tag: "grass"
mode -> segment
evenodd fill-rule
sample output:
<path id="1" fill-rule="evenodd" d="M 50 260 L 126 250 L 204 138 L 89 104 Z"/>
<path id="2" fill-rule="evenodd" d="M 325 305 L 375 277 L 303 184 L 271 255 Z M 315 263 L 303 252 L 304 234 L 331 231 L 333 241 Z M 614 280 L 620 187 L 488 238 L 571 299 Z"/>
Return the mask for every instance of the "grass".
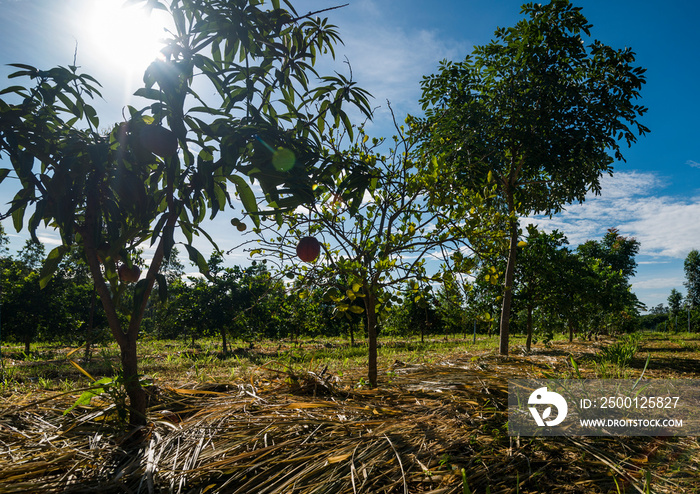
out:
<path id="1" fill-rule="evenodd" d="M 560 337 L 546 347 L 536 344 L 528 355 L 521 348 L 525 339 L 513 336 L 510 357 L 497 356 L 497 337 L 480 336 L 475 346 L 469 338 L 434 338 L 421 343 L 418 339 L 382 338 L 379 349 L 380 387 L 374 390 L 366 386 L 366 347 L 331 338 L 300 341 L 259 341 L 251 349 L 246 341 L 233 341 L 233 351 L 224 356 L 216 339 L 199 340 L 194 348 L 179 341 L 141 340 L 139 349 L 141 370 L 151 380 L 149 421 L 144 440 L 130 446 L 115 418 L 118 410 L 106 395 L 66 413 L 91 381 L 65 360 L 72 348 L 38 344 L 26 359 L 19 347 L 3 347 L 5 373 L 0 385 L 0 440 L 12 455 L 0 460 L 0 493 L 36 491 L 84 492 L 93 489 L 108 492 L 309 492 L 512 493 L 559 492 L 687 492 L 700 483 L 700 476 L 687 466 L 700 463 L 700 446 L 696 438 L 512 438 L 507 435 L 507 380 L 516 377 L 602 377 L 616 375 L 632 377 L 699 377 L 698 335 L 648 333 L 641 337 L 568 342 Z M 117 347 L 110 345 L 95 350 L 88 364 L 79 350 L 70 356 L 96 378 L 115 376 L 119 361 Z"/>
<path id="2" fill-rule="evenodd" d="M 351 347 L 345 339 L 327 338 L 303 341 L 298 344 L 271 340 L 256 342 L 251 350 L 247 341 L 235 340 L 231 343 L 232 351 L 225 355 L 221 351 L 220 341 L 213 339 L 199 339 L 194 349 L 182 341 L 144 338 L 139 343 L 140 367 L 141 372 L 154 378 L 177 383 L 200 383 L 226 381 L 237 378 L 248 379 L 252 370 L 275 361 L 278 365 L 311 369 L 327 367 L 330 372 L 341 375 L 361 369 L 367 365 L 367 347 L 361 344 Z M 64 355 L 75 349 L 48 344 L 35 344 L 30 356 L 26 356 L 19 346 L 3 346 L 3 355 L 6 359 L 6 380 L 13 380 L 19 385 L 31 385 L 41 379 L 47 389 L 65 379 L 75 379 L 77 385 L 89 384 L 89 380 L 67 362 Z M 398 361 L 408 365 L 429 364 L 441 361 L 447 355 L 466 352 L 492 352 L 497 345 L 497 337 L 480 336 L 475 346 L 469 340 L 434 338 L 421 343 L 419 339 L 386 338 L 381 340 L 378 351 L 380 368 L 389 369 Z M 95 349 L 90 362 L 84 362 L 82 352 L 78 351 L 72 356 L 94 377 L 114 376 L 119 366 L 119 350 L 115 343 Z M 514 337 L 514 345 L 518 346 L 520 338 Z"/>

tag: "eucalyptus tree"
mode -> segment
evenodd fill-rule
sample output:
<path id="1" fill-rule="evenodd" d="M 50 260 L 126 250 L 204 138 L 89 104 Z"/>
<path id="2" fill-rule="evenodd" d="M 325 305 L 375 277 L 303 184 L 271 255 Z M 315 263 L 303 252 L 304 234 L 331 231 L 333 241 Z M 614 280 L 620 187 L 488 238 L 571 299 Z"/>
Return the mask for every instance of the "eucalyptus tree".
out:
<path id="1" fill-rule="evenodd" d="M 25 265 L 26 268 L 32 270 L 39 270 L 43 262 L 46 255 L 46 251 L 44 243 L 29 239 L 25 243 L 22 249 L 20 249 L 17 255 L 18 261 Z"/>
<path id="2" fill-rule="evenodd" d="M 5 231 L 4 226 L 0 223 L 0 259 L 4 260 L 5 258 L 9 257 L 9 247 L 8 249 L 9 242 L 9 238 Z"/>
<path id="3" fill-rule="evenodd" d="M 684 284 L 687 290 L 687 298 L 689 301 L 692 308 L 700 308 L 700 252 L 694 249 L 689 252 L 684 262 L 684 270 L 686 278 Z"/>
<path id="4" fill-rule="evenodd" d="M 645 81 L 644 69 L 634 65 L 635 55 L 631 48 L 615 49 L 598 41 L 587 44 L 592 27 L 578 8 L 566 0 L 553 0 L 546 4 L 525 4 L 521 10 L 527 17 L 510 28 L 498 28 L 490 44 L 475 47 L 472 55 L 460 62 L 442 62 L 439 72 L 422 80 L 422 103 L 426 117 L 415 121 L 422 134 L 422 151 L 428 156 L 437 156 L 442 164 L 442 186 L 458 197 L 461 190 L 479 191 L 494 188 L 501 207 L 508 212 L 507 232 L 510 242 L 504 280 L 500 324 L 500 353 L 508 354 L 509 324 L 519 232 L 518 217 L 533 213 L 554 214 L 573 201 L 583 201 L 588 192 L 599 193 L 601 175 L 612 174 L 614 160 L 623 160 L 622 144 L 630 145 L 649 130 L 639 122 L 646 109 L 635 102 Z"/>
<path id="5" fill-rule="evenodd" d="M 533 313 L 535 309 L 542 308 L 547 313 L 556 317 L 560 307 L 565 306 L 568 293 L 564 285 L 570 281 L 566 268 L 567 264 L 566 259 L 571 254 L 565 246 L 568 242 L 567 238 L 561 233 L 556 230 L 549 234 L 529 224 L 526 242 L 520 248 L 519 257 L 520 261 L 516 269 L 516 283 L 518 287 L 516 297 L 522 301 L 526 311 L 526 324 L 527 330 L 526 349 L 530 351 L 533 334 Z"/>
<path id="6" fill-rule="evenodd" d="M 0 169 L 0 180 L 15 172 L 19 189 L 2 218 L 11 217 L 17 231 L 25 226 L 34 239 L 41 223 L 58 230 L 62 244 L 49 253 L 40 277 L 43 286 L 73 244 L 82 246 L 114 338 L 120 346 L 122 368 L 130 405 L 129 423 L 136 427 L 146 423 L 146 394 L 139 382 L 136 344 L 146 304 L 157 280 L 161 293 L 167 282 L 159 269 L 174 247 L 177 231 L 191 260 L 205 273 L 208 263 L 192 244 L 194 234 L 208 237 L 202 222 L 232 205 L 231 183 L 255 225 L 259 223 L 258 208 L 250 181 L 258 183 L 272 209 L 291 208 L 312 198 L 312 184 L 329 180 L 342 164 L 321 153 L 325 129 L 332 125 L 352 130 L 346 111 L 349 104 L 370 115 L 367 93 L 343 75 L 323 76 L 313 68 L 324 52 L 333 55 L 334 45 L 340 40 L 336 28 L 323 18 L 298 14 L 289 2 L 249 0 L 170 1 L 138 0 L 147 8 L 162 8 L 172 15 L 174 29 L 162 50 L 162 59 L 153 62 L 144 73 L 144 86 L 135 93 L 149 101 L 143 108 L 126 107 L 124 120 L 106 135 L 97 131 L 102 125 L 90 99 L 100 96 L 98 81 L 74 65 L 43 70 L 19 63 L 10 78 L 29 77 L 31 83 L 6 87 L 0 93 L 0 156 L 13 167 Z M 118 270 L 134 280 L 133 251 L 145 242 L 155 249 L 149 268 L 135 286 L 133 304 L 124 307 L 122 296 L 127 287 Z M 205 81 L 203 89 L 215 96 L 205 99 L 192 88 L 195 79 Z M 120 322 L 119 310 L 127 314 L 125 325 Z"/>
<path id="7" fill-rule="evenodd" d="M 610 229 L 600 241 L 590 240 L 578 246 L 576 253 L 581 265 L 578 269 L 578 273 L 572 273 L 572 283 L 582 283 L 575 298 L 579 300 L 579 320 L 588 320 L 589 336 L 599 331 L 603 324 L 615 326 L 619 329 L 631 330 L 634 319 L 643 306 L 632 291 L 629 279 L 635 272 L 637 264 L 635 257 L 640 245 L 636 239 L 620 235 L 616 229 Z"/>
<path id="8" fill-rule="evenodd" d="M 674 329 L 674 331 L 678 331 L 677 323 L 678 315 L 682 309 L 683 295 L 677 290 L 673 288 L 668 298 L 669 310 L 669 319 Z"/>

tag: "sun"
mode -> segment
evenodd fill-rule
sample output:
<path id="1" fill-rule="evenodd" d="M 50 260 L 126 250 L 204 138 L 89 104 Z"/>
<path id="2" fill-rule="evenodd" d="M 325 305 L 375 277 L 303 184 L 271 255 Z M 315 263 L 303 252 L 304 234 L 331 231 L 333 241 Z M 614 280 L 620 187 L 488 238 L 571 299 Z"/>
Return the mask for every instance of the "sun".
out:
<path id="1" fill-rule="evenodd" d="M 165 27 L 168 13 L 155 9 L 149 14 L 138 5 L 125 5 L 126 0 L 92 0 L 83 17 L 90 50 L 106 65 L 113 69 L 142 73 L 152 61 L 158 58 L 166 34 Z"/>

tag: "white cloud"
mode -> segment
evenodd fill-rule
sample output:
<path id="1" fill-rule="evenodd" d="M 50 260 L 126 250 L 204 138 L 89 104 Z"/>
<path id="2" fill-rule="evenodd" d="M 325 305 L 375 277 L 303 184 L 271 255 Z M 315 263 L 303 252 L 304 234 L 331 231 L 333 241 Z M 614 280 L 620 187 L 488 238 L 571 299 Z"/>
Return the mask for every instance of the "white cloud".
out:
<path id="1" fill-rule="evenodd" d="M 700 221 L 688 221 L 693 218 L 700 218 L 700 197 L 689 198 L 658 194 L 667 184 L 665 179 L 654 173 L 633 172 L 619 172 L 613 177 L 605 177 L 602 181 L 602 192 L 600 196 L 589 195 L 584 203 L 571 205 L 564 211 L 552 218 L 536 217 L 526 220 L 549 231 L 557 229 L 566 234 L 573 246 L 591 239 L 601 238 L 609 228 L 618 228 L 622 235 L 634 237 L 641 243 L 640 255 L 683 259 L 691 249 L 697 248 L 700 240 Z"/>
<path id="2" fill-rule="evenodd" d="M 641 243 L 640 253 L 682 259 L 686 257 L 689 251 L 697 247 L 700 240 L 700 222 L 693 220 L 700 217 L 700 198 L 694 198 L 688 202 L 670 197 L 659 197 L 657 198 L 649 198 L 637 206 L 639 214 L 637 219 L 628 222 L 626 227 Z"/>
<path id="3" fill-rule="evenodd" d="M 53 234 L 47 231 L 45 234 L 38 234 L 37 237 L 39 241 L 43 244 L 49 246 L 56 245 L 61 245 L 62 243 L 60 237 L 57 233 Z"/>
<path id="4" fill-rule="evenodd" d="M 609 228 L 617 228 L 622 235 L 635 238 L 640 242 L 637 275 L 631 279 L 632 288 L 642 302 L 651 307 L 665 303 L 672 288 L 683 291 L 683 261 L 690 250 L 700 248 L 700 196 L 672 195 L 664 190 L 668 185 L 668 179 L 656 173 L 629 172 L 618 172 L 612 177 L 605 177 L 602 181 L 602 191 L 600 196 L 589 195 L 584 203 L 571 205 L 564 211 L 550 218 L 538 217 L 524 219 L 523 223 L 533 223 L 548 231 L 558 229 L 568 237 L 572 247 L 591 239 L 601 239 Z"/>
<path id="5" fill-rule="evenodd" d="M 411 32 L 395 26 L 389 27 L 380 26 L 376 23 L 368 23 L 345 42 L 349 59 L 363 62 L 353 65 L 356 78 L 372 92 L 377 102 L 382 104 L 388 99 L 394 104 L 410 108 L 415 112 L 419 110 L 418 101 L 420 94 L 420 82 L 422 77 L 436 71 L 440 60 L 446 58 L 451 59 L 463 57 L 466 52 L 466 46 L 454 45 L 439 39 L 439 32 L 422 30 Z"/>
<path id="6" fill-rule="evenodd" d="M 665 277 L 661 278 L 655 278 L 642 280 L 638 281 L 636 279 L 633 283 L 633 289 L 656 289 L 672 287 L 678 287 L 677 289 L 683 286 L 684 279 L 681 277 Z M 670 292 L 670 288 L 668 291 Z"/>
<path id="7" fill-rule="evenodd" d="M 367 127 L 377 128 L 377 135 L 390 136 L 394 133 L 390 113 L 386 107 L 387 99 L 392 105 L 400 124 L 403 120 L 406 113 L 420 114 L 421 110 L 418 101 L 421 95 L 420 82 L 423 76 L 435 73 L 441 60 L 462 60 L 471 50 L 471 45 L 466 41 L 453 39 L 438 30 L 427 30 L 385 21 L 397 17 L 397 10 L 402 8 L 401 2 L 388 2 L 373 0 L 359 0 L 342 9 L 327 14 L 331 22 L 337 25 L 344 44 L 336 47 L 336 60 L 332 64 L 325 60 L 321 64 L 319 73 L 324 74 L 334 70 L 347 75 L 349 70 L 345 62 L 345 56 L 352 67 L 353 77 L 360 87 L 370 92 L 374 98 L 371 102 L 373 107 L 379 106 L 374 119 Z M 319 1 L 308 0 L 299 4 L 298 11 L 314 10 Z"/>
<path id="8" fill-rule="evenodd" d="M 687 163 L 686 164 L 694 168 L 700 168 L 700 163 L 697 162 L 693 160 L 689 160 L 685 162 Z"/>

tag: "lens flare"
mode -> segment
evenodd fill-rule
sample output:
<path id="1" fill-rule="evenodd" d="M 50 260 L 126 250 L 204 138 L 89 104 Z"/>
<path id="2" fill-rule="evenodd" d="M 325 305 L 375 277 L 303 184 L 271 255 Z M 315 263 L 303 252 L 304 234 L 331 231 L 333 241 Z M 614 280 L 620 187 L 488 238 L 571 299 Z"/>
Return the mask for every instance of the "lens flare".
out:
<path id="1" fill-rule="evenodd" d="M 292 169 L 296 163 L 296 159 L 295 155 L 292 151 L 285 148 L 279 147 L 273 154 L 272 163 L 276 170 L 281 171 L 288 171 Z"/>

